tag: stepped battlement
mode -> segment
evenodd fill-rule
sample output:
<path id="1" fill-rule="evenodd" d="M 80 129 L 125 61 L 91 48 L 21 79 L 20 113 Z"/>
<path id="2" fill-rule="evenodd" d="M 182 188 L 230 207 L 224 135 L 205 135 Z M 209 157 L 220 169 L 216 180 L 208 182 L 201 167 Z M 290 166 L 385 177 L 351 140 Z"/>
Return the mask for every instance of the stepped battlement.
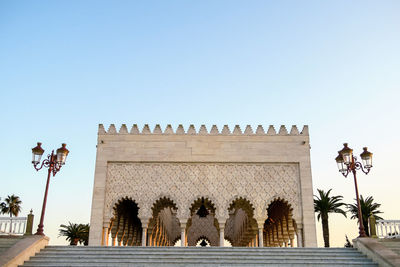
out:
<path id="1" fill-rule="evenodd" d="M 300 133 L 296 125 L 292 126 L 289 133 L 285 125 L 280 125 L 278 132 L 273 125 L 270 124 L 266 132 L 262 125 L 258 125 L 254 132 L 251 125 L 246 125 L 244 132 L 239 125 L 235 125 L 232 132 L 227 124 L 223 126 L 221 132 L 216 125 L 213 125 L 209 132 L 204 124 L 200 126 L 197 131 L 196 128 L 193 124 L 190 124 L 186 131 L 182 124 L 179 124 L 175 131 L 169 123 L 163 132 L 160 124 L 156 124 L 152 132 L 152 130 L 148 124 L 144 124 L 141 132 L 137 124 L 133 124 L 129 132 L 126 124 L 122 124 L 118 132 L 114 124 L 111 124 L 106 132 L 103 124 L 99 124 L 98 135 L 105 135 L 128 134 L 134 135 L 145 134 L 154 134 L 169 135 L 173 134 L 180 135 L 271 135 L 269 136 L 277 135 L 284 136 L 288 135 L 293 136 L 301 135 L 305 136 L 309 135 L 308 125 L 304 125 Z"/>

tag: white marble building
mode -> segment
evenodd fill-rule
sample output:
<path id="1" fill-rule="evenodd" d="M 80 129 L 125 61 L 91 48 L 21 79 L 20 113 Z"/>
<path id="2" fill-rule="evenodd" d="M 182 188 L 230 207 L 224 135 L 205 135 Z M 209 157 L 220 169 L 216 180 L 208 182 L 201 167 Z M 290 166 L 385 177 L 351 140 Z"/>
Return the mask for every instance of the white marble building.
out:
<path id="1" fill-rule="evenodd" d="M 265 131 L 262 126 L 258 126 L 255 131 L 248 125 L 243 132 L 238 125 L 231 131 L 226 125 L 220 130 L 214 125 L 209 132 L 203 124 L 198 131 L 191 124 L 187 130 L 180 124 L 175 132 L 169 124 L 164 131 L 157 124 L 152 132 L 147 124 L 140 132 L 137 125 L 133 125 L 130 131 L 123 124 L 118 132 L 112 123 L 107 131 L 99 124 L 96 165 L 91 216 L 89 245 L 152 246 L 170 246 L 178 244 L 184 246 L 193 246 L 204 240 L 210 246 L 222 246 L 228 242 L 233 246 L 317 246 L 314 214 L 308 126 L 304 126 L 300 133 L 295 125 L 289 131 L 282 125 L 277 133 L 272 125 Z"/>

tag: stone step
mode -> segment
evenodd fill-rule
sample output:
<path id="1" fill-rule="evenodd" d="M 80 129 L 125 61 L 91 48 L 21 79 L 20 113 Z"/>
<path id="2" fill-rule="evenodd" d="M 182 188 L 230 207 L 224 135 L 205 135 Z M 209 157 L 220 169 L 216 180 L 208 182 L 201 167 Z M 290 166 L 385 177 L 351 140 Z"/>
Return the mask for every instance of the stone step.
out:
<path id="1" fill-rule="evenodd" d="M 74 266 L 85 267 L 108 266 L 133 266 L 137 267 L 142 266 L 271 266 L 288 267 L 305 266 L 312 267 L 316 266 L 331 267 L 344 267 L 342 266 L 351 267 L 378 267 L 378 265 L 371 262 L 353 263 L 320 263 L 298 262 L 289 263 L 275 262 L 255 262 L 251 261 L 241 262 L 223 262 L 219 261 L 195 262 L 183 262 L 179 261 L 166 263 L 162 261 L 158 262 L 134 262 L 124 263 L 120 262 L 110 263 L 49 263 L 45 262 L 35 263 L 28 262 L 22 266 L 31 267 L 44 266 L 48 267 L 50 266 L 55 267 Z"/>
<path id="2" fill-rule="evenodd" d="M 156 255 L 174 256 L 178 255 L 197 256 L 230 256 L 228 257 L 237 256 L 246 256 L 248 255 L 254 257 L 261 256 L 259 257 L 288 256 L 316 257 L 314 256 L 322 257 L 342 257 L 346 258 L 363 257 L 363 255 L 359 253 L 355 252 L 351 253 L 311 253 L 291 252 L 287 253 L 257 252 L 258 253 L 253 252 L 249 253 L 243 252 L 234 253 L 220 252 L 194 252 L 175 252 L 177 253 L 169 252 L 153 252 L 139 251 L 134 253 L 130 252 L 123 251 L 105 252 L 98 252 L 94 251 L 86 252 L 78 253 L 80 252 L 71 252 L 67 251 L 63 252 L 44 251 L 39 255 L 43 256 L 50 257 L 58 256 L 56 257 L 84 256 L 91 257 L 101 255 L 128 256 L 133 255 L 137 256 Z"/>
<path id="3" fill-rule="evenodd" d="M 21 238 L 19 237 L 1 237 L 0 240 L 0 254 L 2 254 L 11 247 L 18 242 Z"/>
<path id="4" fill-rule="evenodd" d="M 213 266 L 298 266 L 379 266 L 354 249 L 350 248 L 265 248 L 209 247 L 205 248 L 193 247 L 99 247 L 67 246 L 48 246 L 38 254 L 25 263 L 24 266 L 83 266 L 87 267 L 94 266 Z"/>
<path id="5" fill-rule="evenodd" d="M 199 259 L 204 258 L 204 255 L 186 254 L 177 255 L 159 254 L 150 254 L 142 255 L 138 254 L 132 255 L 108 255 L 99 254 L 95 255 L 38 255 L 31 259 L 43 260 L 44 259 L 53 260 L 57 260 L 84 259 L 92 260 L 95 259 L 119 259 L 123 256 L 124 259 L 146 259 L 154 257 L 165 259 L 174 259 L 178 258 L 183 259 Z M 366 259 L 363 255 L 359 255 L 352 257 L 347 257 L 339 255 L 325 256 L 321 257 L 320 255 L 310 256 L 284 254 L 286 255 L 225 255 L 221 254 L 219 255 L 207 255 L 207 259 L 239 259 L 237 260 L 246 259 L 266 259 L 271 260 L 280 259 L 284 258 L 298 260 L 296 259 L 309 260 L 318 260 L 323 259 L 324 261 L 335 260 L 333 261 L 344 260 L 362 260 Z"/>
<path id="6" fill-rule="evenodd" d="M 12 244 L 14 244 L 18 241 L 20 240 L 18 239 L 0 239 L 0 246 Z"/>
<path id="7" fill-rule="evenodd" d="M 378 265 L 373 263 L 370 261 L 350 262 L 346 261 L 328 262 L 315 261 L 311 262 L 310 261 L 292 260 L 293 261 L 287 260 L 283 261 L 282 259 L 273 261 L 259 261 L 251 260 L 241 261 L 219 260 L 212 260 L 206 259 L 199 261 L 200 260 L 192 261 L 187 261 L 180 259 L 172 260 L 167 262 L 162 259 L 158 260 L 147 260 L 125 261 L 121 259 L 117 261 L 107 262 L 102 261 L 94 262 L 65 262 L 29 261 L 22 266 L 82 266 L 88 267 L 91 266 L 211 266 L 256 266 L 254 265 L 263 266 L 363 266 L 378 267 Z"/>
<path id="8" fill-rule="evenodd" d="M 399 247 L 400 249 L 400 242 L 382 242 L 383 245 L 389 247 Z"/>
<path id="9" fill-rule="evenodd" d="M 237 253 L 242 251 L 247 253 L 256 252 L 260 252 L 264 253 L 267 252 L 278 253 L 283 252 L 285 253 L 289 251 L 294 252 L 292 251 L 307 253 L 353 253 L 358 251 L 353 248 L 251 248 L 223 247 L 225 248 L 217 247 L 206 247 L 208 248 L 200 247 L 103 247 L 105 246 L 97 247 L 71 246 L 46 246 L 46 251 L 76 251 L 80 252 L 85 251 L 127 251 L 131 252 L 140 251 L 169 251 L 182 251 L 186 252 L 191 251 L 199 252 L 203 251 L 208 252 L 230 252 Z"/>
<path id="10" fill-rule="evenodd" d="M 83 248 L 79 249 L 68 249 L 48 248 L 46 247 L 45 251 L 55 253 L 81 253 L 100 252 L 105 251 L 110 252 L 133 253 L 139 252 L 160 253 L 180 253 L 184 252 L 187 253 L 191 252 L 200 253 L 275 253 L 298 253 L 311 254 L 316 253 L 327 254 L 340 253 L 347 254 L 358 253 L 358 251 L 354 249 L 334 250 L 320 250 L 316 249 L 310 250 L 290 249 L 274 250 L 267 249 L 249 250 L 223 249 L 206 249 L 202 248 L 190 249 L 180 249 L 160 248 L 138 249 L 127 249 L 123 248 L 117 249 L 112 248 L 108 249 L 107 248 L 97 249 L 87 249 Z"/>
<path id="11" fill-rule="evenodd" d="M 74 263 L 60 264 L 47 263 L 31 264 L 32 263 L 25 264 L 22 266 L 33 267 L 43 266 L 50 267 L 66 267 L 70 266 L 79 267 L 86 267 L 109 266 L 133 266 L 137 267 L 144 266 L 142 267 L 153 266 L 189 266 L 252 266 L 266 266 L 289 267 L 314 267 L 317 265 L 313 263 L 298 263 L 300 262 L 292 263 L 262 263 L 248 262 L 244 263 L 230 262 L 222 262 L 194 263 L 185 263 L 177 262 L 165 263 L 163 262 L 159 263 L 137 262 L 133 264 L 131 263 L 117 263 L 113 264 L 105 263 L 83 264 L 79 263 L 75 264 Z M 378 264 L 368 263 L 348 263 L 344 265 L 339 263 L 320 263 L 316 266 L 327 267 L 344 267 L 342 266 L 351 267 L 378 267 Z"/>

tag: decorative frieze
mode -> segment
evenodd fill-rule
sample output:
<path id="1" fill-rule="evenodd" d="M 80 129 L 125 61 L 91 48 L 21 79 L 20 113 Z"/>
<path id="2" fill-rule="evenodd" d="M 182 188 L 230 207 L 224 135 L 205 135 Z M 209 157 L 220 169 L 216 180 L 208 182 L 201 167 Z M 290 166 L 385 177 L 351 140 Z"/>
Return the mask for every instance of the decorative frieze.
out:
<path id="1" fill-rule="evenodd" d="M 195 127 L 192 123 L 185 132 L 183 124 L 178 125 L 175 133 L 170 123 L 167 125 L 164 132 L 161 127 L 160 124 L 156 124 L 152 131 L 148 124 L 144 125 L 140 132 L 138 125 L 134 123 L 129 133 L 126 124 L 122 124 L 118 133 L 114 124 L 110 125 L 107 131 L 105 129 L 103 124 L 99 124 L 98 134 L 100 135 L 109 134 L 107 135 L 124 134 L 129 134 L 133 135 L 144 134 L 155 134 L 153 135 L 161 134 L 165 135 L 176 134 L 199 135 L 279 135 L 283 136 L 288 135 L 292 136 L 297 135 L 302 135 L 309 136 L 307 124 L 303 126 L 303 130 L 299 133 L 297 126 L 295 125 L 292 126 L 289 133 L 285 125 L 281 125 L 277 134 L 276 130 L 273 125 L 269 126 L 266 133 L 262 125 L 258 125 L 254 134 L 251 125 L 247 125 L 243 133 L 239 125 L 235 125 L 233 131 L 231 131 L 228 125 L 224 125 L 221 131 L 219 131 L 217 126 L 214 124 L 209 132 L 204 124 L 200 126 L 198 132 Z"/>

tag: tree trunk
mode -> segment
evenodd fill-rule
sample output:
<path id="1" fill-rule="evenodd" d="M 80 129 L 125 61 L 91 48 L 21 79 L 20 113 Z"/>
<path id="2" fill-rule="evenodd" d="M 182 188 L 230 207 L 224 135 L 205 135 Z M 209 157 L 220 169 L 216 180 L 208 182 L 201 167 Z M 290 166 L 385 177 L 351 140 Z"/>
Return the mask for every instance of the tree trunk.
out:
<path id="1" fill-rule="evenodd" d="M 77 246 L 79 239 L 80 238 L 72 238 L 70 244 L 72 246 Z"/>
<path id="2" fill-rule="evenodd" d="M 12 219 L 11 221 L 12 217 L 12 214 L 10 210 L 10 228 L 9 233 L 11 236 L 12 232 Z"/>
<path id="3" fill-rule="evenodd" d="M 369 226 L 368 219 L 364 220 L 363 221 L 364 229 L 367 236 L 371 236 L 369 234 Z"/>
<path id="4" fill-rule="evenodd" d="M 329 247 L 330 246 L 329 241 L 329 230 L 328 219 L 328 215 L 323 215 L 322 218 L 322 228 L 323 232 L 324 244 L 325 247 Z"/>

